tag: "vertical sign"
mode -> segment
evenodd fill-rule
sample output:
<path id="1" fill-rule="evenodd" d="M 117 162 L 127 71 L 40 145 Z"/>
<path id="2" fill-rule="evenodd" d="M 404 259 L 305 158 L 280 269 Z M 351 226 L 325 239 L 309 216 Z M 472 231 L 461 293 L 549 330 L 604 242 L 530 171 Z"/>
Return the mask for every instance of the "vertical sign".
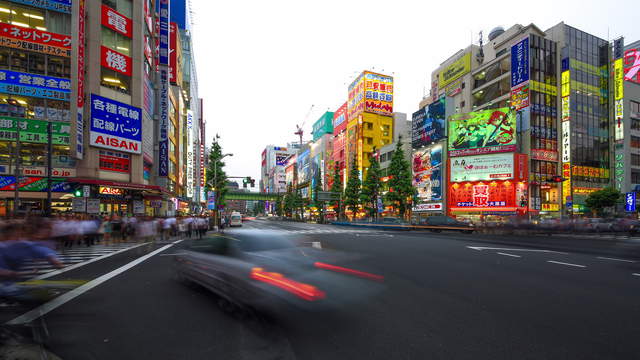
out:
<path id="1" fill-rule="evenodd" d="M 511 51 L 511 87 L 514 87 L 529 80 L 529 38 L 527 37 L 522 40 L 516 44 L 512 46 Z"/>
<path id="2" fill-rule="evenodd" d="M 159 94 L 160 119 L 159 124 L 159 157 L 158 176 L 168 176 L 169 155 L 168 146 L 168 136 L 169 114 L 168 110 L 169 102 L 168 56 L 169 46 L 169 0 L 160 0 L 159 43 L 159 75 L 160 79 Z"/>
<path id="3" fill-rule="evenodd" d="M 85 49 L 85 0 L 79 0 L 78 7 L 79 11 L 78 16 L 78 41 L 77 80 L 77 102 L 76 137 L 76 142 L 75 157 L 78 159 L 83 159 L 84 141 L 84 120 L 83 116 L 84 104 L 84 95 Z"/>
<path id="4" fill-rule="evenodd" d="M 623 112 L 624 84 L 624 72 L 623 59 L 619 58 L 614 61 L 614 85 L 615 105 L 614 109 L 615 113 L 615 133 L 614 131 L 616 141 L 623 140 L 624 136 L 623 116 Z"/>
<path id="5" fill-rule="evenodd" d="M 625 208 L 626 212 L 635 212 L 636 210 L 636 193 L 634 192 L 627 192 L 625 198 Z"/>
<path id="6" fill-rule="evenodd" d="M 187 198 L 193 198 L 194 194 L 194 157 L 193 138 L 192 134 L 193 130 L 193 113 L 190 109 L 187 112 L 187 156 L 186 193 Z"/>
<path id="7" fill-rule="evenodd" d="M 207 209 L 212 210 L 216 210 L 215 201 L 215 192 L 211 191 L 208 191 L 207 196 Z"/>
<path id="8" fill-rule="evenodd" d="M 622 191 L 625 180 L 625 164 L 624 153 L 621 145 L 620 148 L 616 148 L 615 154 L 614 173 L 615 186 L 617 190 Z M 618 147 L 617 143 L 615 147 Z"/>

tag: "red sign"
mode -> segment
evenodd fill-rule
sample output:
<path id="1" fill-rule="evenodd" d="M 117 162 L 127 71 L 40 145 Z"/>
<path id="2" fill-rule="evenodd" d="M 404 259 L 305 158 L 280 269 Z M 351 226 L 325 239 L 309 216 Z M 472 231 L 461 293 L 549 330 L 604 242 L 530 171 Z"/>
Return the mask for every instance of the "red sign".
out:
<path id="1" fill-rule="evenodd" d="M 84 64 L 85 54 L 85 0 L 79 0 L 78 28 L 78 66 L 77 107 L 82 109 L 84 105 L 84 76 L 85 68 Z"/>
<path id="2" fill-rule="evenodd" d="M 640 84 L 640 49 L 630 49 L 625 51 L 624 58 L 624 80 L 635 82 Z"/>
<path id="3" fill-rule="evenodd" d="M 111 187 L 101 186 L 99 186 L 99 194 L 114 195 L 123 195 L 124 193 L 124 189 Z"/>
<path id="4" fill-rule="evenodd" d="M 125 173 L 129 173 L 130 167 L 130 157 L 126 154 L 122 154 L 114 152 L 104 153 L 101 150 L 99 157 L 99 166 L 100 170 L 104 170 Z"/>
<path id="5" fill-rule="evenodd" d="M 334 113 L 333 120 L 333 128 L 334 126 L 333 134 L 335 135 L 341 132 L 346 129 L 348 121 L 347 114 L 347 104 L 346 102 Z"/>
<path id="6" fill-rule="evenodd" d="M 511 103 L 515 108 L 515 110 L 520 110 L 529 106 L 530 103 L 529 98 L 529 86 L 527 82 L 511 90 Z"/>
<path id="7" fill-rule="evenodd" d="M 119 72 L 128 76 L 132 76 L 132 59 L 125 55 L 102 45 L 101 50 L 101 64 L 102 66 Z"/>
<path id="8" fill-rule="evenodd" d="M 469 211 L 516 211 L 519 205 L 516 202 L 516 191 L 517 187 L 526 188 L 526 184 L 522 182 L 518 182 L 511 180 L 497 180 L 493 181 L 452 183 L 449 184 L 449 209 L 454 212 Z"/>
<path id="9" fill-rule="evenodd" d="M 102 5 L 102 13 L 101 18 L 102 25 L 130 38 L 132 37 L 132 20 L 123 15 L 107 6 Z"/>
<path id="10" fill-rule="evenodd" d="M 169 81 L 175 84 L 177 80 L 177 53 L 176 49 L 177 43 L 177 31 L 178 27 L 175 22 L 170 22 L 169 49 Z"/>
<path id="11" fill-rule="evenodd" d="M 515 181 L 527 181 L 529 175 L 528 172 L 528 155 L 524 154 L 515 154 Z"/>
<path id="12" fill-rule="evenodd" d="M 71 37 L 68 36 L 10 24 L 0 23 L 0 46 L 15 48 L 58 56 L 67 57 L 71 57 Z"/>
<path id="13" fill-rule="evenodd" d="M 559 157 L 558 151 L 554 151 L 542 149 L 532 149 L 531 152 L 531 158 L 535 160 L 548 161 L 558 161 Z"/>

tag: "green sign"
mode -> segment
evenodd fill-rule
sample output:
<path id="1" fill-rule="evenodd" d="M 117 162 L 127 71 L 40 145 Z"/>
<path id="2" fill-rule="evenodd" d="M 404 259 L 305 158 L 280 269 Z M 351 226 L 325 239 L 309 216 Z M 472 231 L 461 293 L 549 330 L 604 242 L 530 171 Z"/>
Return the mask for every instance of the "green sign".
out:
<path id="1" fill-rule="evenodd" d="M 0 116 L 0 140 L 15 141 L 19 132 L 20 136 L 20 141 L 27 143 L 47 143 L 47 121 L 31 119 L 19 118 Z M 70 124 L 65 122 L 60 122 L 52 121 L 52 143 L 56 145 L 70 145 Z"/>
<path id="2" fill-rule="evenodd" d="M 448 138 L 449 152 L 449 156 L 460 156 L 477 155 L 502 152 L 513 152 L 517 150 L 516 124 L 515 113 L 508 108 L 498 108 L 459 114 L 455 114 L 450 117 L 448 122 L 449 128 Z"/>
<path id="3" fill-rule="evenodd" d="M 313 140 L 316 140 L 325 134 L 333 133 L 333 118 L 334 112 L 325 112 L 313 125 Z"/>

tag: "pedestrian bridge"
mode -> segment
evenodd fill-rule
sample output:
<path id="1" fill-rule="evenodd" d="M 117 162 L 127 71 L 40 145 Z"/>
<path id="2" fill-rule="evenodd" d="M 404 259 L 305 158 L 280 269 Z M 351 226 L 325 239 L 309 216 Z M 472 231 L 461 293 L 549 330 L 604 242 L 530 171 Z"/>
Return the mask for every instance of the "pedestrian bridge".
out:
<path id="1" fill-rule="evenodd" d="M 225 194 L 223 198 L 226 200 L 250 200 L 275 201 L 280 195 L 277 193 L 268 193 L 248 192 L 230 191 Z"/>

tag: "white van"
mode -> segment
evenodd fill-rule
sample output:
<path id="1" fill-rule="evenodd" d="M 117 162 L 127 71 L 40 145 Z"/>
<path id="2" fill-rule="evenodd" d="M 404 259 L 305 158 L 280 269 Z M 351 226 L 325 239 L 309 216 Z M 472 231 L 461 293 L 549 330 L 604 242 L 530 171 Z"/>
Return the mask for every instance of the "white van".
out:
<path id="1" fill-rule="evenodd" d="M 230 217 L 229 227 L 238 226 L 242 226 L 242 217 L 240 213 L 238 212 L 233 212 Z"/>

